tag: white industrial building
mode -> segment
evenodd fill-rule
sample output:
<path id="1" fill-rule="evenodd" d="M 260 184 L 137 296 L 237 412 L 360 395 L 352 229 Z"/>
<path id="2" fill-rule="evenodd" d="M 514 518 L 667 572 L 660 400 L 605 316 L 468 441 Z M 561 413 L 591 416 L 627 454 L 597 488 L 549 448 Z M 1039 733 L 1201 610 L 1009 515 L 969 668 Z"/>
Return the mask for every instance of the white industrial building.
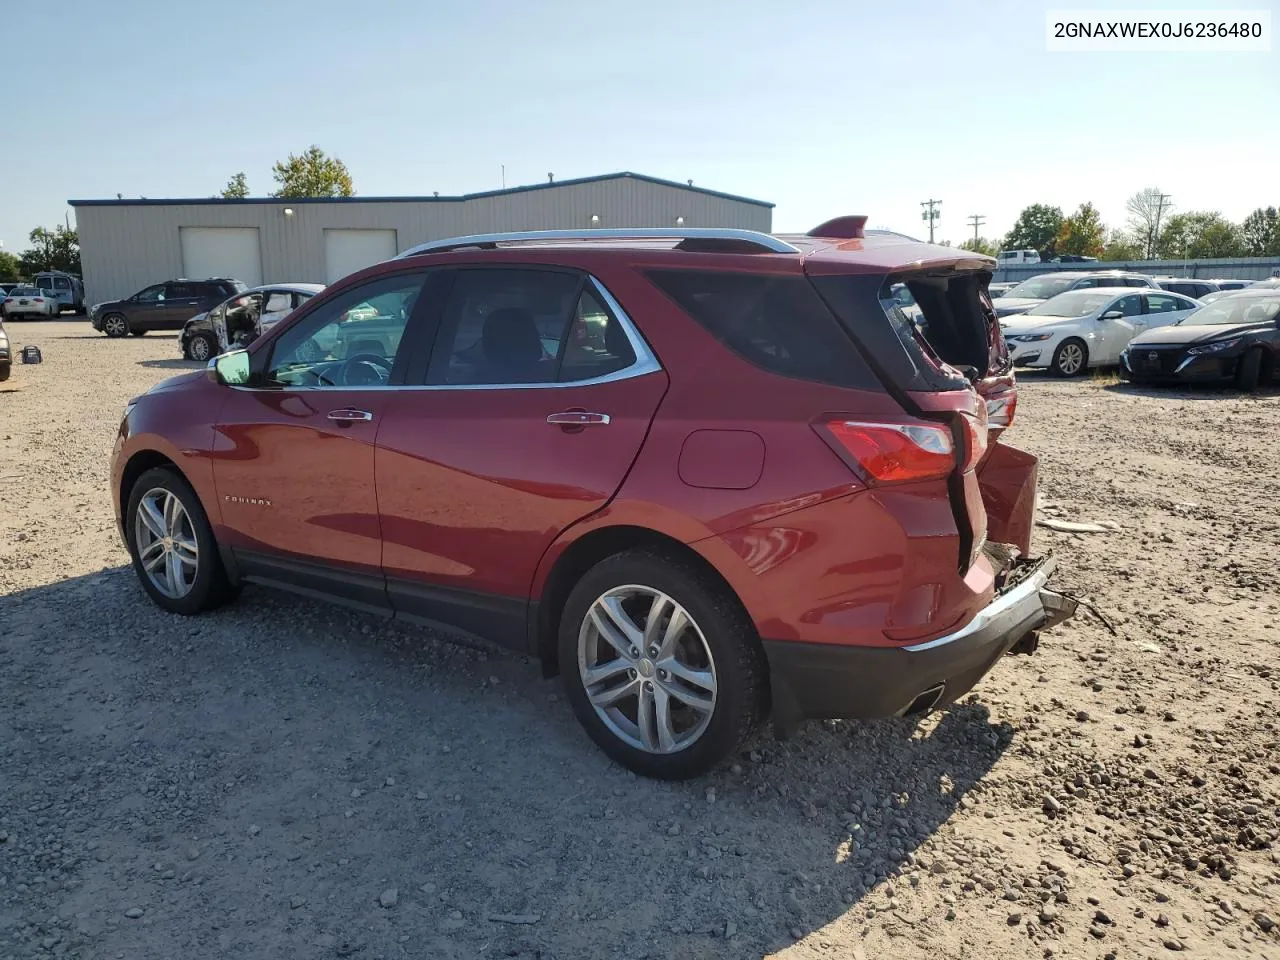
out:
<path id="1" fill-rule="evenodd" d="M 86 300 L 91 303 L 127 296 L 150 284 L 174 278 L 233 277 L 251 285 L 288 281 L 331 282 L 427 240 L 508 230 L 646 227 L 734 227 L 769 232 L 773 204 L 670 181 L 625 172 L 459 196 L 404 197 L 72 200 L 80 241 Z"/>

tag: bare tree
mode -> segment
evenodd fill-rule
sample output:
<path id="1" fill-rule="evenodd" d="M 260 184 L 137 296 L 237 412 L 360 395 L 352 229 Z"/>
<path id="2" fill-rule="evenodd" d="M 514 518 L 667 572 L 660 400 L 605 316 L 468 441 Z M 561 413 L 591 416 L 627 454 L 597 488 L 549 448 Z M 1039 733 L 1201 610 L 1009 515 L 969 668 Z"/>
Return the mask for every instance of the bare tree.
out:
<path id="1" fill-rule="evenodd" d="M 1125 206 L 1129 214 L 1128 227 L 1134 239 L 1143 249 L 1145 259 L 1151 259 L 1155 257 L 1159 239 L 1161 220 L 1166 209 L 1170 206 L 1169 197 L 1158 188 L 1144 189 L 1130 197 Z"/>

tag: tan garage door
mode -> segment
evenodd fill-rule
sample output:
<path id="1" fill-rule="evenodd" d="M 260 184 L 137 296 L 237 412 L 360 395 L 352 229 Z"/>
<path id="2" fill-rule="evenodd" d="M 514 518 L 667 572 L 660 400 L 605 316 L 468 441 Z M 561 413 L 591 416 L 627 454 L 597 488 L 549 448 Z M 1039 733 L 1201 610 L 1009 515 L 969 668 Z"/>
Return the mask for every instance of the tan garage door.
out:
<path id="1" fill-rule="evenodd" d="M 203 279 L 213 277 L 225 277 L 239 280 L 251 287 L 263 284 L 259 232 L 257 228 L 195 227 L 180 227 L 180 238 L 183 266 L 183 276 L 189 279 Z"/>
<path id="2" fill-rule="evenodd" d="M 324 230 L 326 274 L 326 283 L 332 283 L 368 266 L 393 258 L 397 253 L 397 232 L 393 229 L 335 229 Z"/>

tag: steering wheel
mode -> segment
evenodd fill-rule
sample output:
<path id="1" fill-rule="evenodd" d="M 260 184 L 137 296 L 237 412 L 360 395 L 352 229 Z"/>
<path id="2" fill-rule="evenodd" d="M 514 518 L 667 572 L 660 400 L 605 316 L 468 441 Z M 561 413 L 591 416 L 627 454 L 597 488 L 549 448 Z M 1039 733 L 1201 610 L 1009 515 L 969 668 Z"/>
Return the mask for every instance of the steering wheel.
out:
<path id="1" fill-rule="evenodd" d="M 345 359 L 339 370 L 337 379 L 341 384 L 353 386 L 379 384 L 387 382 L 391 371 L 391 364 L 386 358 L 370 353 L 359 353 Z"/>

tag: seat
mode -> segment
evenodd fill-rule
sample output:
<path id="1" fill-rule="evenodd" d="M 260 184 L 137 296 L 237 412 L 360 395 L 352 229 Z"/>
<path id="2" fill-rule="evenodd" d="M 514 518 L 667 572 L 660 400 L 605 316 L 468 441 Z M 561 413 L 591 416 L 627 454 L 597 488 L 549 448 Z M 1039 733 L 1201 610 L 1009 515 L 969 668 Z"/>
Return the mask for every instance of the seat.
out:
<path id="1" fill-rule="evenodd" d="M 534 316 L 529 310 L 518 307 L 496 309 L 485 318 L 481 338 L 485 366 L 483 382 L 498 383 L 520 383 L 535 382 L 543 378 L 544 352 Z"/>

